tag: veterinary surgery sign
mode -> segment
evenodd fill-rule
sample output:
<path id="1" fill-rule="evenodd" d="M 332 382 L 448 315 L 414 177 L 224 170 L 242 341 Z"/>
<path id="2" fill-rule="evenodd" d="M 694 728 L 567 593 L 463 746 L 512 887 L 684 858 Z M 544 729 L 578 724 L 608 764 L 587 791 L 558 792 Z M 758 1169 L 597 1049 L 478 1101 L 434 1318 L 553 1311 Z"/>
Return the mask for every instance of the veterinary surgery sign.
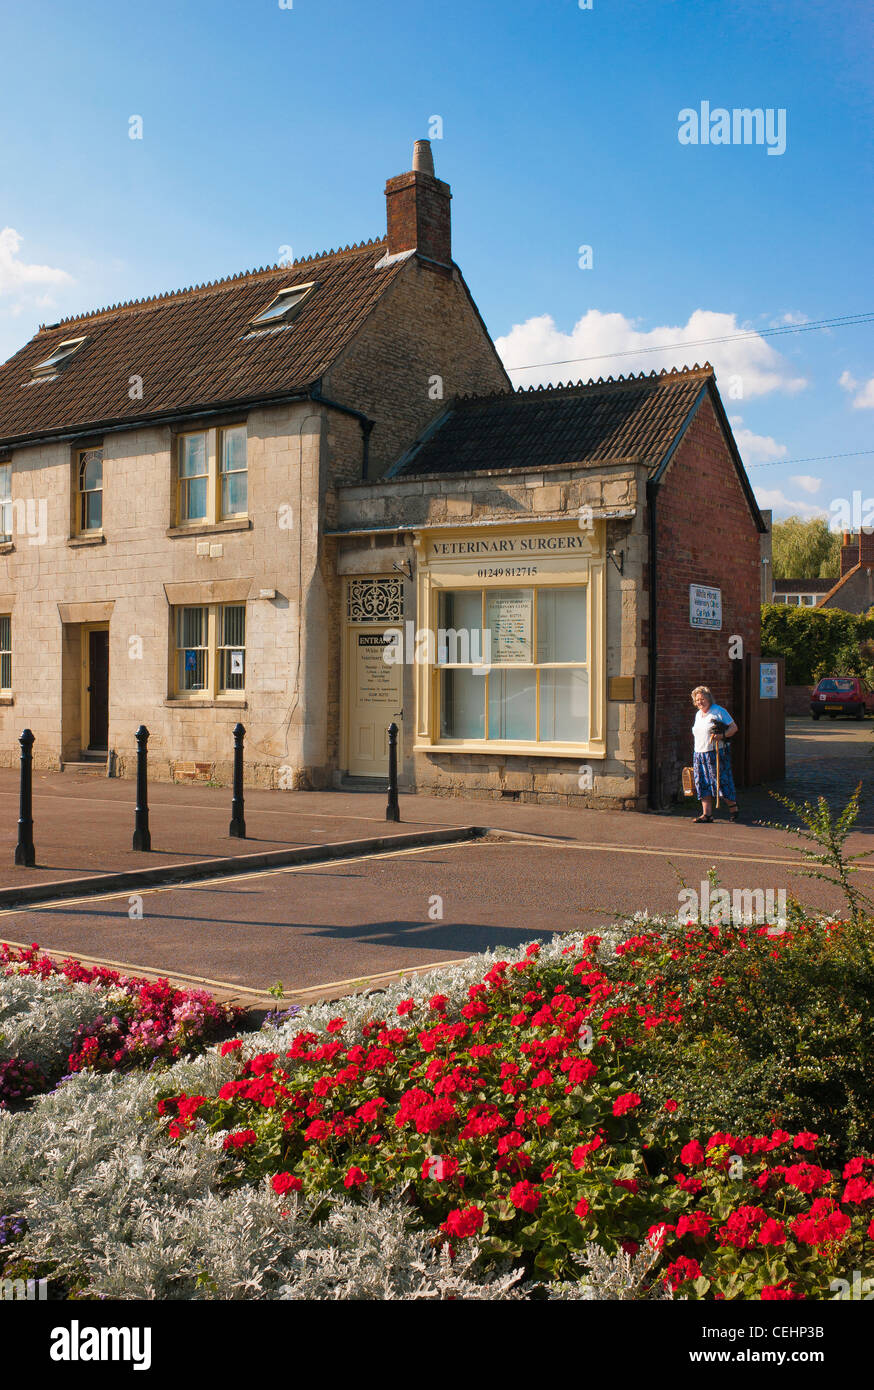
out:
<path id="1" fill-rule="evenodd" d="M 430 558 L 435 560 L 461 558 L 523 557 L 529 559 L 533 556 L 582 552 L 591 553 L 591 542 L 582 531 L 578 533 L 527 535 L 496 537 L 477 537 L 465 539 L 431 541 Z"/>
<path id="2" fill-rule="evenodd" d="M 721 589 L 702 585 L 690 584 L 689 591 L 690 626 L 695 629 L 720 631 L 722 627 L 722 608 Z"/>

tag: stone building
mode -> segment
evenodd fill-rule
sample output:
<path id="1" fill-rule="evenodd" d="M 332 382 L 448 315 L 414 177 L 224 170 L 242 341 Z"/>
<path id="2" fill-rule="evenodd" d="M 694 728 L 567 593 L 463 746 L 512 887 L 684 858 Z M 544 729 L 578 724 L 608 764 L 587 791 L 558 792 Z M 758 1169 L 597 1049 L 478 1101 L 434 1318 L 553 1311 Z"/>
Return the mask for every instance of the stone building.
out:
<path id="1" fill-rule="evenodd" d="M 36 735 L 35 765 L 51 769 L 88 759 L 130 776 L 138 724 L 150 728 L 150 767 L 155 777 L 228 778 L 236 721 L 246 725 L 247 778 L 261 785 L 325 785 L 337 765 L 339 691 L 335 652 L 341 587 L 321 540 L 333 491 L 340 485 L 383 472 L 454 393 L 506 388 L 506 375 L 451 252 L 448 186 L 434 176 L 429 144 L 417 144 L 412 171 L 387 182 L 387 236 L 312 258 L 75 317 L 42 329 L 0 369 L 0 762 L 16 760 L 20 729 L 28 725 Z"/>
<path id="2" fill-rule="evenodd" d="M 401 783 L 434 793 L 635 809 L 663 806 L 679 792 L 681 767 L 690 761 L 691 687 L 704 683 L 741 718 L 744 664 L 759 657 L 761 519 L 709 366 L 617 380 L 459 399 L 431 424 L 383 480 L 351 483 L 337 489 L 337 569 L 346 582 L 339 772 L 356 777 L 385 774 L 381 731 L 394 718 L 401 726 Z"/>
<path id="3" fill-rule="evenodd" d="M 630 808 L 661 807 L 676 794 L 689 753 L 692 685 L 706 683 L 734 713 L 740 706 L 742 664 L 758 658 L 762 522 L 709 367 L 515 393 L 451 253 L 450 192 L 418 141 L 411 171 L 387 181 L 387 236 L 301 261 L 76 317 L 40 330 L 0 371 L 0 763 L 14 762 L 22 727 L 34 730 L 36 765 L 48 769 L 88 762 L 117 775 L 133 774 L 136 727 L 147 724 L 153 778 L 230 780 L 234 724 L 246 725 L 246 781 L 275 788 L 384 785 L 389 724 L 399 723 L 401 785 L 440 794 Z"/>

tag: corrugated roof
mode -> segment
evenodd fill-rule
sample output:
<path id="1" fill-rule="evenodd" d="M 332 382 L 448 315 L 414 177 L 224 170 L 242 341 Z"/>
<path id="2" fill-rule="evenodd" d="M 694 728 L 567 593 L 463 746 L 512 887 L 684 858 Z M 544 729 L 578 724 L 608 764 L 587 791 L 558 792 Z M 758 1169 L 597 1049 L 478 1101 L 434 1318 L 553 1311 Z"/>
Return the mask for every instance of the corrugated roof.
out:
<path id="1" fill-rule="evenodd" d="M 95 311 L 43 328 L 0 369 L 0 443 L 163 415 L 301 391 L 317 381 L 348 344 L 390 283 L 404 270 L 404 259 L 376 268 L 387 247 L 382 238 L 286 265 L 251 271 L 213 283 Z M 318 281 L 289 326 L 253 329 L 250 321 L 283 287 Z M 32 369 L 62 342 L 85 334 L 87 341 L 51 379 L 33 382 Z M 129 396 L 133 376 L 142 378 L 142 399 Z"/>
<path id="2" fill-rule="evenodd" d="M 609 462 L 644 463 L 655 469 L 686 423 L 704 384 L 714 380 L 711 366 L 689 368 L 561 386 L 524 389 L 487 396 L 458 398 L 400 461 L 390 476 L 459 473 L 488 469 L 539 468 L 550 465 L 601 465 Z"/>

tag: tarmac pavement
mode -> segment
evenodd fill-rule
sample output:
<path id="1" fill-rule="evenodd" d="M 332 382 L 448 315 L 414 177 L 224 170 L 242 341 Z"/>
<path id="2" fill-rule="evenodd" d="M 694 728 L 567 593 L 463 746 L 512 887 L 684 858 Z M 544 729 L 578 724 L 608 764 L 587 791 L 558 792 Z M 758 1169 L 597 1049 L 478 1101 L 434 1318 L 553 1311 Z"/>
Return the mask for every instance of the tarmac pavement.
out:
<path id="1" fill-rule="evenodd" d="M 247 841 L 229 838 L 230 789 L 158 784 L 152 790 L 152 853 L 132 852 L 134 785 L 85 774 L 37 774 L 33 782 L 37 869 L 22 870 L 12 865 L 18 794 L 13 772 L 0 773 L 0 884 L 50 881 L 163 864 L 202 863 L 205 859 L 456 826 L 486 826 L 502 832 L 499 838 L 356 855 L 337 861 L 242 873 L 235 868 L 212 880 L 121 893 L 109 882 L 100 894 L 0 912 L 0 938 L 119 964 L 140 973 L 165 973 L 178 980 L 205 981 L 219 995 L 263 1004 L 268 988 L 280 980 L 292 1000 L 338 996 L 354 988 L 500 945 L 507 948 L 559 931 L 590 929 L 640 909 L 677 911 L 681 881 L 698 890 L 712 864 L 725 888 L 788 890 L 812 906 L 836 911 L 842 904 L 833 890 L 798 873 L 798 842 L 784 831 L 722 819 L 707 827 L 692 824 L 692 804 L 666 816 L 402 795 L 400 825 L 386 824 L 383 794 L 246 792 Z M 825 794 L 841 805 L 865 768 L 872 726 L 845 723 L 814 726 L 790 722 L 787 788 L 794 797 Z M 783 809 L 756 790 L 740 797 L 747 817 L 761 801 L 769 818 L 785 818 Z M 874 859 L 860 870 L 859 885 L 874 893 Z M 851 850 L 874 847 L 868 829 L 851 837 Z"/>

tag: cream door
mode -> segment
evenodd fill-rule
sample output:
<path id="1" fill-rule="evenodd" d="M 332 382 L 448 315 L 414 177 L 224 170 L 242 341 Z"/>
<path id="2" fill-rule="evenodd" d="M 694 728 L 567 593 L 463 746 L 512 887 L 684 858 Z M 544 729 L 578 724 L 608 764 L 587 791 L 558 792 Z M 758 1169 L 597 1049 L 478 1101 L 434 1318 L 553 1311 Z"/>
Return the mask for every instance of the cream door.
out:
<path id="1" fill-rule="evenodd" d="M 358 624 L 347 628 L 347 648 L 346 677 L 348 720 L 347 727 L 348 773 L 357 776 L 386 777 L 388 772 L 388 727 L 393 721 L 402 729 L 402 665 L 384 662 L 386 624 L 372 627 Z M 401 763 L 401 739 L 399 735 L 398 748 L 398 767 Z"/>

